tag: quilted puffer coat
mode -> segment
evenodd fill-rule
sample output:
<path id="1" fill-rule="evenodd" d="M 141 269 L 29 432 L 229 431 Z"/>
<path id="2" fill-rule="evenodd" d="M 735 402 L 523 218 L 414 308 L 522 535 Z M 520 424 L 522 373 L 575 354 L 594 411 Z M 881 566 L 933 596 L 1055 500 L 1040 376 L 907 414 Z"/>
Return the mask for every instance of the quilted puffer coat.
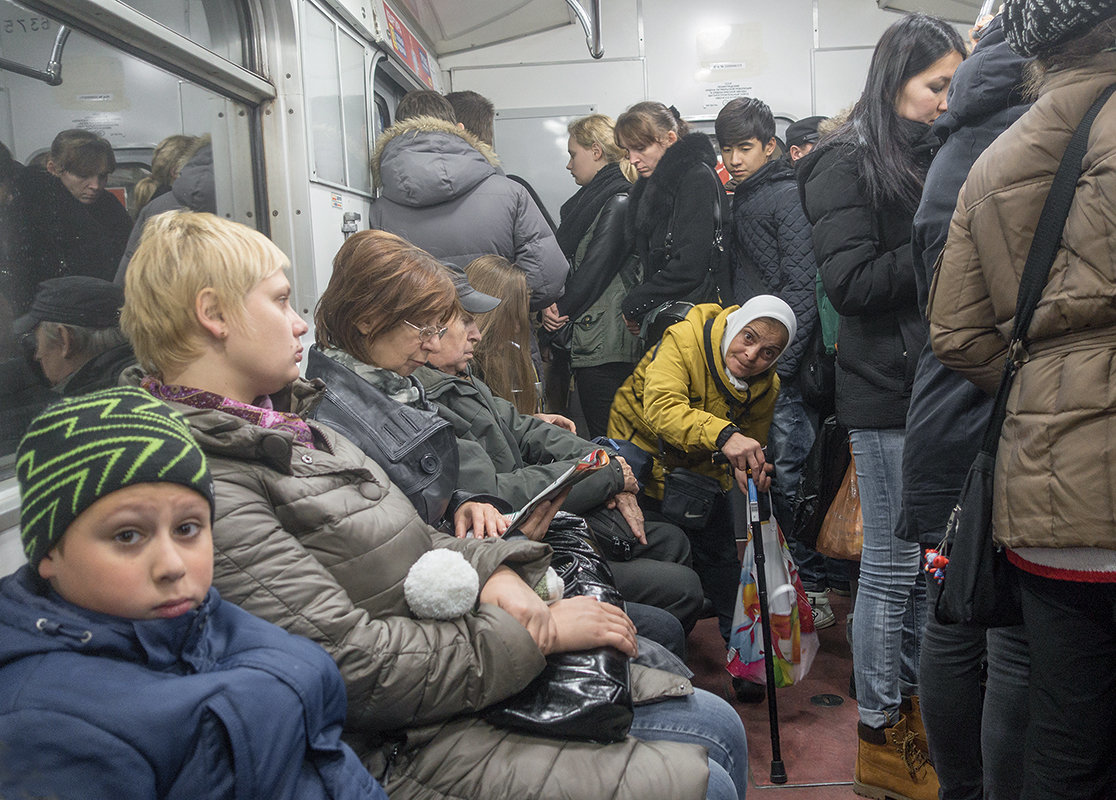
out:
<path id="1" fill-rule="evenodd" d="M 718 479 L 726 491 L 733 485 L 727 468 L 712 462 L 718 436 L 727 425 L 736 424 L 744 434 L 765 444 L 780 384 L 777 374 L 771 369 L 749 381 L 747 390 L 739 390 L 728 381 L 720 347 L 727 317 L 737 306 L 724 309 L 714 304 L 701 304 L 693 308 L 684 320 L 667 329 L 659 345 L 649 350 L 617 393 L 610 413 L 608 435 L 613 438 L 629 440 L 648 453 L 656 454 L 653 472 L 643 490 L 650 497 L 662 499 L 663 459 L 659 457 L 658 436 L 664 440 L 666 467 L 681 466 Z M 731 401 L 722 394 L 706 364 L 703 327 L 712 318 L 711 342 L 716 370 L 732 394 Z"/>
<path id="2" fill-rule="evenodd" d="M 709 770 L 703 749 L 690 745 L 627 739 L 612 746 L 552 740 L 495 729 L 474 712 L 519 691 L 542 670 L 546 661 L 525 629 L 502 609 L 485 603 L 459 619 L 444 621 L 414 619 L 404 598 L 402 582 L 414 561 L 434 547 L 460 551 L 477 569 L 482 585 L 499 565 L 508 565 L 533 586 L 548 565 L 548 546 L 526 541 L 458 539 L 435 531 L 421 521 L 404 493 L 389 482 L 382 468 L 330 429 L 310 421 L 319 450 L 296 446 L 290 433 L 259 427 L 226 413 L 177 405 L 209 459 L 217 494 L 214 584 L 229 601 L 322 645 L 338 664 L 348 691 L 346 738 L 394 800 L 438 800 L 469 797 L 504 798 L 702 798 Z M 633 670 L 633 696 L 645 700 L 689 692 L 689 682 L 657 670 Z M 321 399 L 322 384 L 299 381 L 273 400 L 276 408 L 304 413 Z"/>
<path id="3" fill-rule="evenodd" d="M 800 361 L 818 319 L 818 310 L 815 285 L 817 274 L 810 225 L 802 208 L 793 166 L 788 159 L 777 159 L 767 164 L 736 187 L 733 198 L 730 250 L 730 258 L 734 300 L 740 305 L 757 294 L 773 294 L 788 302 L 795 315 L 798 326 L 795 338 L 781 355 L 775 370 L 784 381 L 797 375 Z"/>
<path id="4" fill-rule="evenodd" d="M 437 118 L 421 116 L 396 123 L 378 139 L 372 160 L 373 179 L 381 194 L 370 210 L 370 226 L 398 235 L 429 252 L 434 257 L 462 268 L 481 255 L 494 254 L 502 255 L 526 273 L 533 310 L 543 309 L 560 298 L 569 266 L 547 222 L 525 187 L 502 174 L 494 151 L 471 134 Z"/>
<path id="5" fill-rule="evenodd" d="M 1116 549 L 1116 468 L 1110 444 L 1116 439 L 1116 265 L 1112 255 L 1112 231 L 1116 213 L 1116 103 L 1110 100 L 1095 120 L 1060 246 L 1028 332 L 1028 353 L 1013 383 L 995 469 L 994 531 L 996 539 L 1009 547 Z M 961 372 L 989 392 L 997 387 L 1013 321 L 1021 275 L 1039 215 L 1065 147 L 1081 118 L 1105 87 L 1116 81 L 1116 54 L 1105 52 L 1081 67 L 1050 73 L 1035 105 L 978 158 L 960 195 L 947 243 L 930 291 L 929 310 L 931 343 L 941 362 Z"/>
<path id="6" fill-rule="evenodd" d="M 797 174 L 804 207 L 812 228 L 815 257 L 825 292 L 840 316 L 836 363 L 836 411 L 841 424 L 851 428 L 903 428 L 917 361 L 927 336 L 917 304 L 914 261 L 910 242 L 913 211 L 895 203 L 873 208 L 860 177 L 856 150 L 846 144 L 822 144 L 799 162 Z M 904 120 L 903 128 L 907 141 L 923 171 L 929 166 L 937 141 L 928 125 Z"/>

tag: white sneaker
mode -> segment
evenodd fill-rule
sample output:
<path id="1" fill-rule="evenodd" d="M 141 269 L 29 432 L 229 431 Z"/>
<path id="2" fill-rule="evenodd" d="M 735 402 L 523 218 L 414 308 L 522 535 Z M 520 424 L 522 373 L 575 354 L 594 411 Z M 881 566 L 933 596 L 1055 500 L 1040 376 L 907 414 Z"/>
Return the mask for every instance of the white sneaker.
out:
<path id="1" fill-rule="evenodd" d="M 815 592 L 807 591 L 806 593 L 811 605 L 815 630 L 819 630 L 833 626 L 836 622 L 836 618 L 829 601 L 827 591 Z"/>

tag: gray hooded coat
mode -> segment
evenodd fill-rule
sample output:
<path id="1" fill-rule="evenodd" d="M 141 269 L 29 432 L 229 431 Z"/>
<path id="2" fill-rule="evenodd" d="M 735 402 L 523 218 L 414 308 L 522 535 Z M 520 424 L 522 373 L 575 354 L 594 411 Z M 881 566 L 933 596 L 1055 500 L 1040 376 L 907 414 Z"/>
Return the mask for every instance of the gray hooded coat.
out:
<path id="1" fill-rule="evenodd" d="M 480 255 L 499 254 L 525 271 L 533 310 L 544 308 L 560 298 L 569 266 L 548 224 L 525 188 L 504 175 L 494 152 L 477 138 L 450 123 L 422 115 L 396 123 L 379 138 L 372 159 L 373 182 L 381 191 L 370 212 L 370 227 L 391 232 L 430 252 L 437 259 L 463 268 Z"/>

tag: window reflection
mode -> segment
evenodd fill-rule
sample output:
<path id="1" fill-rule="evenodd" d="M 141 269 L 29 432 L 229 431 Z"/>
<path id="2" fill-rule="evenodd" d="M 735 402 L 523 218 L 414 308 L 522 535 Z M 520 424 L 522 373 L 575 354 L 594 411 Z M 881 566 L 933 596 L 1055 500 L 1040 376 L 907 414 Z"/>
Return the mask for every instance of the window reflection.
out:
<path id="1" fill-rule="evenodd" d="M 247 108 L 75 31 L 63 51 L 62 85 L 56 86 L 0 69 L 0 478 L 11 474 L 12 455 L 28 422 L 50 400 L 114 384 L 134 359 L 119 330 L 117 314 L 122 297 L 119 285 L 147 218 L 176 207 L 208 211 L 232 217 L 233 184 L 252 186 L 250 167 L 235 163 L 231 153 L 244 151 L 250 138 Z M 57 33 L 57 22 L 6 0 L 0 0 L 0 54 L 22 64 L 41 67 Z M 214 29 L 213 4 L 196 0 L 166 2 L 129 3 L 183 34 Z M 211 37 L 202 44 L 231 52 L 233 37 Z"/>

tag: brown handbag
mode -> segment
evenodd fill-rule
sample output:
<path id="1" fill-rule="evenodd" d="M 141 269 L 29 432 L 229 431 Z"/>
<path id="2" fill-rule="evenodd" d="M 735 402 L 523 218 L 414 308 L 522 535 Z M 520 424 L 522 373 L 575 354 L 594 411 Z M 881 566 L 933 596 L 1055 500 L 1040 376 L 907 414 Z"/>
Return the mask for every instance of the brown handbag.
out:
<path id="1" fill-rule="evenodd" d="M 851 459 L 837 494 L 827 512 L 821 527 L 816 544 L 816 552 L 838 559 L 859 560 L 863 543 L 863 521 L 860 498 L 854 460 Z"/>

